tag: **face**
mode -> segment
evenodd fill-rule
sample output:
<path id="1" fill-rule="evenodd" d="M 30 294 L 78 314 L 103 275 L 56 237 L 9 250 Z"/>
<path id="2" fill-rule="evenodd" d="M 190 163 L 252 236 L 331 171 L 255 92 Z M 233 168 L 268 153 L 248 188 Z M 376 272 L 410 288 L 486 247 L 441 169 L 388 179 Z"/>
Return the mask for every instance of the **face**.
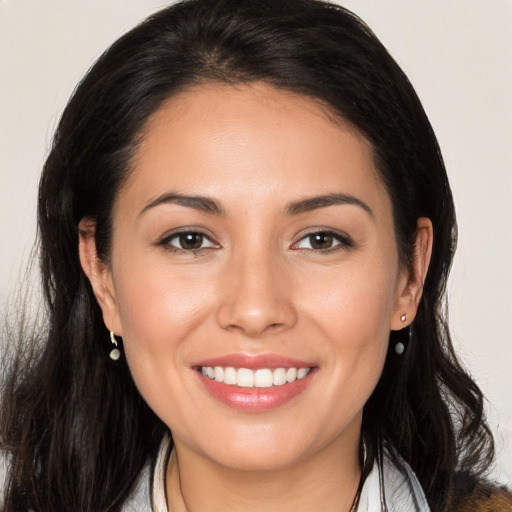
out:
<path id="1" fill-rule="evenodd" d="M 249 86 L 202 86 L 174 96 L 149 119 L 133 163 L 133 170 L 118 195 L 113 214 L 112 254 L 109 264 L 91 277 L 108 327 L 123 338 L 125 356 L 139 391 L 153 410 L 171 429 L 178 450 L 187 450 L 229 467 L 259 469 L 288 467 L 337 446 L 342 450 L 358 445 L 362 408 L 378 382 L 386 356 L 390 329 L 402 328 L 400 317 L 405 311 L 412 320 L 415 308 L 410 275 L 399 265 L 390 200 L 373 163 L 370 145 L 348 124 L 336 120 L 312 100 L 260 84 Z"/>

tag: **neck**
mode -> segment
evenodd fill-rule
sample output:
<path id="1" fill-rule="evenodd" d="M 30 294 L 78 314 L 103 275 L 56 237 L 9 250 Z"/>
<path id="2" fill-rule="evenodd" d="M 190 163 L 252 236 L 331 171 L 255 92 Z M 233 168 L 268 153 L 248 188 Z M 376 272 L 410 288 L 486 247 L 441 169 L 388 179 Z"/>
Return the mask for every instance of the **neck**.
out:
<path id="1" fill-rule="evenodd" d="M 268 471 L 244 471 L 225 467 L 217 464 L 213 461 L 196 453 L 178 442 L 168 464 L 166 482 L 169 512 L 196 512 L 200 511 L 219 512 L 227 510 L 250 510 L 254 512 L 281 512 L 285 510 L 293 510 L 297 512 L 309 512 L 313 510 L 321 510 L 325 512 L 350 512 L 357 490 L 361 473 L 358 453 L 359 439 L 350 448 L 337 446 L 335 442 L 294 466 Z"/>

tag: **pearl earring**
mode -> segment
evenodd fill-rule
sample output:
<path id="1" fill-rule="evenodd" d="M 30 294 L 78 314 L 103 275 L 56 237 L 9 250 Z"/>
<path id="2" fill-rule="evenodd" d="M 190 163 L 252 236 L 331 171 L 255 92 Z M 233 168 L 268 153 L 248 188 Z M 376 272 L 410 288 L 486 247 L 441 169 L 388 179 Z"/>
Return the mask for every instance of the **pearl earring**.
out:
<path id="1" fill-rule="evenodd" d="M 116 339 L 113 331 L 110 331 L 110 339 L 115 348 L 114 348 L 110 351 L 109 356 L 112 360 L 116 361 L 120 358 L 121 354 L 120 350 L 116 347 L 118 347 L 118 343 Z"/>
<path id="2" fill-rule="evenodd" d="M 398 355 L 402 355 L 404 353 L 405 349 L 405 345 L 401 342 L 397 342 L 395 345 L 394 349 L 396 354 Z M 406 322 L 407 318 L 407 314 L 405 313 L 400 316 L 400 320 L 404 323 Z M 409 328 L 409 339 L 411 335 L 410 325 Z"/>

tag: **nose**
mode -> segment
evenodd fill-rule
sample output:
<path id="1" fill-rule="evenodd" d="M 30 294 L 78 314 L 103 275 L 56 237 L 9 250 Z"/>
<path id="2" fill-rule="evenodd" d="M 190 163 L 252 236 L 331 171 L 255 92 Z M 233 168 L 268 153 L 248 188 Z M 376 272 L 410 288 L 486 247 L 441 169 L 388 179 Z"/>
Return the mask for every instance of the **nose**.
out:
<path id="1" fill-rule="evenodd" d="M 251 338 L 260 337 L 269 333 L 275 333 L 284 331 L 294 326 L 297 321 L 297 313 L 293 303 L 293 287 L 288 273 L 269 255 L 260 255 L 251 257 L 247 256 L 241 256 L 229 262 L 220 285 L 222 299 L 217 311 L 217 321 L 222 328 L 231 331 L 238 331 Z"/>

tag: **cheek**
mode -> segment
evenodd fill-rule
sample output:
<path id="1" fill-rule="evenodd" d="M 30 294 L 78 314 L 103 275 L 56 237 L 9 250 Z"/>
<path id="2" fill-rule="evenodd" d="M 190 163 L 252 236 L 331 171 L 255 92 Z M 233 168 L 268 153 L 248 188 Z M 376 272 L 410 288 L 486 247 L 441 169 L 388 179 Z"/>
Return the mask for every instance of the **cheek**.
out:
<path id="1" fill-rule="evenodd" d="M 350 389 L 354 410 L 362 406 L 370 395 L 380 378 L 387 353 L 391 318 L 396 290 L 396 272 L 386 270 L 386 265 L 365 266 L 363 273 L 354 268 L 351 272 L 341 272 L 337 279 L 317 280 L 309 290 L 311 299 L 310 320 L 323 334 L 318 338 L 323 340 L 323 351 L 331 356 L 326 363 L 330 368 L 333 376 L 331 383 L 333 396 L 344 389 Z"/>
<path id="2" fill-rule="evenodd" d="M 115 282 L 116 293 L 122 328 L 123 341 L 128 358 L 142 357 L 153 358 L 157 364 L 163 354 L 176 358 L 181 354 L 175 350 L 193 329 L 204 321 L 206 303 L 211 302 L 211 293 L 204 285 L 200 286 L 190 275 L 182 275 L 177 271 L 172 272 L 158 261 L 146 261 L 138 266 L 135 256 L 130 262 L 130 270 L 119 267 L 118 278 Z"/>
<path id="3" fill-rule="evenodd" d="M 330 337 L 338 340 L 341 345 L 356 347 L 362 343 L 371 343 L 388 337 L 390 329 L 390 321 L 394 306 L 396 290 L 396 272 L 393 272 L 393 264 L 388 267 L 379 262 L 372 265 L 356 265 L 336 273 L 327 273 L 323 276 L 319 276 L 304 289 L 302 300 L 310 305 L 304 307 L 309 310 L 312 318 L 316 318 L 330 333 Z"/>
<path id="4" fill-rule="evenodd" d="M 189 341 L 192 333 L 205 321 L 205 301 L 209 296 L 206 290 L 191 286 L 190 277 L 186 279 L 175 272 L 171 275 L 164 265 L 148 264 L 138 266 L 134 257 L 130 265 L 130 272 L 119 267 L 118 278 L 115 283 L 119 311 L 122 327 L 123 346 L 126 359 L 136 385 L 143 398 L 161 419 L 170 426 L 172 422 L 191 406 L 183 399 L 187 395 L 184 386 L 185 361 L 190 349 Z"/>

